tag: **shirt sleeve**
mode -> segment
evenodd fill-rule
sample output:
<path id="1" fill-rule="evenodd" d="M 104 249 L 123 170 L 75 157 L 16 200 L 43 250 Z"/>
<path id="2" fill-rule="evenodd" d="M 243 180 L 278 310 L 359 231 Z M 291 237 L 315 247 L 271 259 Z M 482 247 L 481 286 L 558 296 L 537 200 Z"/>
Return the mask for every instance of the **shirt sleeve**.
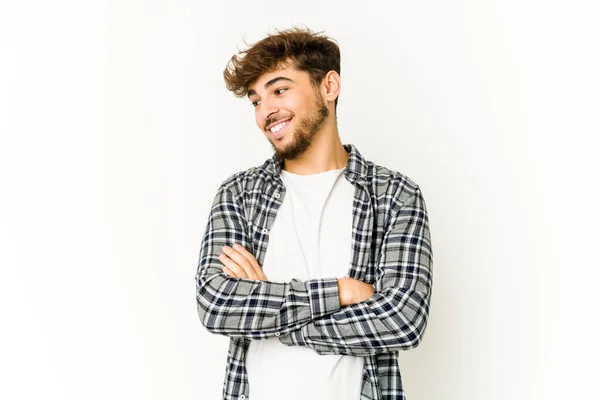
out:
<path id="1" fill-rule="evenodd" d="M 287 345 L 299 345 L 311 348 L 320 354 L 338 354 L 364 356 L 413 348 L 419 344 L 424 334 L 428 318 L 432 284 L 432 252 L 427 211 L 421 191 L 417 186 L 417 191 L 404 202 L 388 225 L 382 243 L 374 294 L 363 302 L 343 307 L 339 311 L 320 317 L 296 330 L 280 337 L 280 341 Z"/>
<path id="2" fill-rule="evenodd" d="M 222 184 L 214 198 L 210 214 L 202 240 L 196 277 L 196 294 L 198 315 L 203 325 L 212 333 L 235 337 L 245 337 L 251 339 L 262 339 L 287 333 L 304 325 L 312 320 L 334 312 L 340 309 L 338 286 L 336 277 L 314 279 L 306 281 L 295 279 L 287 283 L 231 277 L 222 271 L 223 264 L 218 259 L 224 245 L 231 246 L 236 243 L 247 249 L 252 248 L 244 209 L 239 200 Z"/>

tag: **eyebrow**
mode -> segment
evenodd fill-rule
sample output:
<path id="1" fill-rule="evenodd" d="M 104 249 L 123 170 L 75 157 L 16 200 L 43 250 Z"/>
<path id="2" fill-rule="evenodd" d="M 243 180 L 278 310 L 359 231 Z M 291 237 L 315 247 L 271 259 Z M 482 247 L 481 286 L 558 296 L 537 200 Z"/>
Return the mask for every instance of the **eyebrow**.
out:
<path id="1" fill-rule="evenodd" d="M 286 77 L 280 76 L 279 76 L 268 81 L 264 86 L 265 90 L 266 89 L 271 86 L 277 82 L 282 80 L 288 82 L 295 83 L 296 82 L 291 79 Z M 248 98 L 256 94 L 256 93 L 257 92 L 252 89 L 250 89 L 247 94 Z"/>

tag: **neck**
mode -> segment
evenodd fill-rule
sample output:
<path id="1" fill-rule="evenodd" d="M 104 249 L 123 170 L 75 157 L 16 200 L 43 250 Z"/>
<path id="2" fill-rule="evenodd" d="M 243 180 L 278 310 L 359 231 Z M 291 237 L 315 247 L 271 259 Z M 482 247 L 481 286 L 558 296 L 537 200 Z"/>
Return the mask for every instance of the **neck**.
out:
<path id="1" fill-rule="evenodd" d="M 286 171 L 301 175 L 306 175 L 324 172 L 335 169 L 340 169 L 345 167 L 350 156 L 343 147 L 335 121 L 330 120 L 314 138 L 310 146 L 303 154 L 292 160 L 284 160 L 282 168 Z"/>

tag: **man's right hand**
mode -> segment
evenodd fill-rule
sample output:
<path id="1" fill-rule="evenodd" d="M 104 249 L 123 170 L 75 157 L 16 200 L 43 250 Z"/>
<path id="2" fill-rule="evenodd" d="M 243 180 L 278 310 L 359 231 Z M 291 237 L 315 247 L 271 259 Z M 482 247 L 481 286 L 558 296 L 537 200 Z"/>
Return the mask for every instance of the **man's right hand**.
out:
<path id="1" fill-rule="evenodd" d="M 340 306 L 345 306 L 359 303 L 368 299 L 374 294 L 374 287 L 371 285 L 356 279 L 346 277 L 338 279 L 338 286 Z"/>

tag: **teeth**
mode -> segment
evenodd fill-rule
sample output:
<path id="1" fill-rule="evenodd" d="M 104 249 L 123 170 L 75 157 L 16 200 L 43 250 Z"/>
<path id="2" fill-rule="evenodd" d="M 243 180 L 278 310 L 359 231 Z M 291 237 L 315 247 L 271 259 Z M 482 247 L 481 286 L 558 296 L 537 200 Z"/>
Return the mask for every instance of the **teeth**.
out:
<path id="1" fill-rule="evenodd" d="M 271 132 L 275 133 L 279 131 L 288 121 L 284 121 L 284 122 L 278 124 L 270 129 L 271 131 Z"/>

